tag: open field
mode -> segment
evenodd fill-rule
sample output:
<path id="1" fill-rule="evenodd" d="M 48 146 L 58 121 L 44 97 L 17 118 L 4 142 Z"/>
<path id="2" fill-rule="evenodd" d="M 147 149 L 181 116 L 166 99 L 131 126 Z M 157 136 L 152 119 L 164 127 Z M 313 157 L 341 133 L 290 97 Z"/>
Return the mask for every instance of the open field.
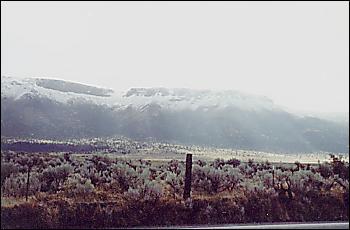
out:
<path id="1" fill-rule="evenodd" d="M 211 161 L 220 158 L 226 160 L 233 158 L 246 162 L 251 159 L 257 162 L 262 162 L 266 161 L 278 163 L 295 163 L 296 161 L 307 164 L 308 163 L 312 164 L 325 162 L 330 160 L 329 154 L 341 155 L 344 162 L 349 162 L 349 153 L 333 153 L 327 152 L 295 153 L 269 152 L 248 150 L 197 146 L 190 146 L 168 143 L 161 143 L 154 141 L 136 141 L 124 137 L 108 138 L 76 139 L 70 139 L 62 141 L 35 139 L 22 139 L 6 138 L 2 137 L 2 150 L 8 150 L 30 152 L 51 152 L 55 154 L 59 152 L 67 152 L 83 156 L 91 154 L 102 154 L 113 158 L 138 159 L 157 161 L 168 161 L 175 159 L 180 161 L 185 159 L 185 155 L 189 153 L 193 155 L 194 160 L 201 159 Z"/>
<path id="2" fill-rule="evenodd" d="M 158 226 L 180 226 L 204 224 L 227 224 L 322 221 L 349 221 L 349 169 L 348 158 L 322 153 L 311 155 L 285 155 L 242 150 L 205 148 L 196 146 L 182 146 L 165 143 L 139 142 L 123 139 L 105 141 L 101 139 L 60 142 L 37 140 L 8 140 L 2 140 L 1 161 L 1 220 L 2 228 L 76 228 Z M 184 199 L 185 158 L 187 153 L 193 154 L 191 181 L 191 199 Z"/>
<path id="3" fill-rule="evenodd" d="M 236 158 L 246 163 L 250 159 L 254 159 L 255 161 L 260 162 L 268 161 L 272 163 L 293 163 L 297 161 L 305 163 L 315 164 L 319 162 L 326 162 L 330 160 L 329 155 L 331 153 L 312 153 L 294 154 L 290 153 L 286 154 L 280 153 L 273 153 L 254 151 L 242 150 L 220 149 L 201 149 L 199 150 L 188 150 L 179 152 L 161 153 L 152 152 L 152 150 L 144 151 L 140 151 L 129 155 L 117 154 L 106 154 L 110 157 L 120 157 L 128 159 L 139 159 L 165 161 L 169 161 L 173 159 L 181 160 L 185 159 L 186 152 L 187 153 L 193 154 L 193 158 L 196 160 L 201 159 L 211 161 L 220 158 L 227 160 L 232 158 Z M 349 157 L 345 155 L 343 159 L 347 162 L 349 162 Z"/>

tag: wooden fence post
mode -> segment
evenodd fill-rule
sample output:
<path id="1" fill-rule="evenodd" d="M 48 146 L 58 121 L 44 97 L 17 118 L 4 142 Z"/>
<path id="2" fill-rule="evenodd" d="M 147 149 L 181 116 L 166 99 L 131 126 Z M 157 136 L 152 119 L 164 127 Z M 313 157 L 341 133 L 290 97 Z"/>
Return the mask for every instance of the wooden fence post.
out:
<path id="1" fill-rule="evenodd" d="M 272 173 L 272 179 L 273 187 L 275 187 L 274 173 L 275 166 L 273 164 Z"/>
<path id="2" fill-rule="evenodd" d="M 28 200 L 29 186 L 30 174 L 31 168 L 28 164 L 27 178 L 26 191 L 26 195 L 25 198 L 27 202 Z"/>
<path id="3" fill-rule="evenodd" d="M 192 154 L 186 154 L 186 163 L 185 180 L 185 184 L 183 197 L 186 201 L 187 198 L 190 198 L 191 189 L 191 185 L 192 163 Z"/>

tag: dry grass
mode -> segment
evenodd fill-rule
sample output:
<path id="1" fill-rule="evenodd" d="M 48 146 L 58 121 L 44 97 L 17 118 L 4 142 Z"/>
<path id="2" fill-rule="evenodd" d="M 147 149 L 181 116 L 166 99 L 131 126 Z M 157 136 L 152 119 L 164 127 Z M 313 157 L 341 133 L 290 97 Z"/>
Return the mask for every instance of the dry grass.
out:
<path id="1" fill-rule="evenodd" d="M 225 149 L 205 148 L 202 148 L 187 152 L 193 154 L 193 160 L 195 161 L 199 159 L 209 161 L 211 161 L 217 158 L 221 158 L 225 160 L 235 158 L 243 162 L 246 162 L 250 159 L 254 159 L 255 162 L 263 162 L 268 161 L 272 163 L 293 163 L 296 161 L 303 163 L 307 163 L 314 164 L 320 162 L 329 162 L 330 160 L 329 153 L 302 153 L 298 154 L 292 153 L 278 153 L 257 151 L 243 150 Z M 152 150 L 133 152 L 129 154 L 107 153 L 103 153 L 103 156 L 106 156 L 112 159 L 120 158 L 122 159 L 139 160 L 137 159 L 149 160 L 160 163 L 167 162 L 173 159 L 181 161 L 185 161 L 185 153 L 181 152 L 169 152 L 165 153 L 160 151 Z M 83 159 L 90 155 L 86 154 L 73 154 L 77 157 Z M 344 161 L 349 162 L 349 155 L 344 155 L 343 158 Z"/>
<path id="2" fill-rule="evenodd" d="M 7 197 L 1 196 L 1 207 L 5 207 L 10 208 L 15 206 L 18 205 L 26 203 L 31 203 L 36 202 L 36 198 L 34 197 L 28 197 L 28 201 L 26 201 L 24 197 L 20 198 L 12 197 Z"/>

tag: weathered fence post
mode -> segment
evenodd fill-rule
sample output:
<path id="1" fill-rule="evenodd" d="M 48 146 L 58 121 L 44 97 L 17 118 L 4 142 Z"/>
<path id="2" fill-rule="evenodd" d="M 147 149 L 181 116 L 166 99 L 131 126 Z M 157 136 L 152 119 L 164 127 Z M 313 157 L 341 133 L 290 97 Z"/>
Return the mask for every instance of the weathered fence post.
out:
<path id="1" fill-rule="evenodd" d="M 190 198 L 191 188 L 191 180 L 192 162 L 192 154 L 186 154 L 186 163 L 185 180 L 185 184 L 183 197 L 186 201 L 187 198 Z"/>
<path id="2" fill-rule="evenodd" d="M 273 164 L 272 171 L 272 179 L 273 187 L 275 187 L 274 175 L 274 171 L 275 167 Z"/>
<path id="3" fill-rule="evenodd" d="M 26 191 L 26 195 L 25 198 L 27 202 L 28 200 L 29 186 L 30 174 L 31 168 L 28 164 L 27 178 Z"/>

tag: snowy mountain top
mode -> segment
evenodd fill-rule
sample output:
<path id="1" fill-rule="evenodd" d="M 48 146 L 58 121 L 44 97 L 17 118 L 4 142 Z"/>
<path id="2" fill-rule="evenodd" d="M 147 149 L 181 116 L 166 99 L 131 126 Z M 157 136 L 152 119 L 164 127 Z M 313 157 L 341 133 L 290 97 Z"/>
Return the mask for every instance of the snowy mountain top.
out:
<path id="1" fill-rule="evenodd" d="M 23 97 L 34 96 L 43 97 L 63 103 L 69 103 L 81 101 L 86 101 L 97 104 L 102 104 L 113 107 L 115 109 L 122 109 L 130 106 L 138 109 L 145 108 L 146 105 L 159 105 L 159 108 L 174 109 L 186 109 L 195 110 L 200 108 L 205 110 L 232 107 L 234 107 L 245 110 L 256 110 L 265 109 L 270 110 L 281 109 L 273 103 L 273 101 L 263 96 L 252 95 L 233 90 L 198 90 L 183 88 L 166 88 L 162 87 L 146 88 L 132 88 L 125 92 L 119 92 L 108 89 L 60 80 L 37 78 L 25 78 L 1 77 L 1 96 L 19 99 Z"/>
<path id="2" fill-rule="evenodd" d="M 194 109 L 203 108 L 226 108 L 232 106 L 247 110 L 274 109 L 279 109 L 278 106 L 274 105 L 273 101 L 267 97 L 254 95 L 240 92 L 235 90 L 219 90 L 199 89 L 177 88 L 169 88 L 157 87 L 155 88 L 132 88 L 123 95 L 124 100 L 134 104 L 143 104 L 143 102 L 160 104 L 164 106 L 183 109 L 188 108 Z"/>

